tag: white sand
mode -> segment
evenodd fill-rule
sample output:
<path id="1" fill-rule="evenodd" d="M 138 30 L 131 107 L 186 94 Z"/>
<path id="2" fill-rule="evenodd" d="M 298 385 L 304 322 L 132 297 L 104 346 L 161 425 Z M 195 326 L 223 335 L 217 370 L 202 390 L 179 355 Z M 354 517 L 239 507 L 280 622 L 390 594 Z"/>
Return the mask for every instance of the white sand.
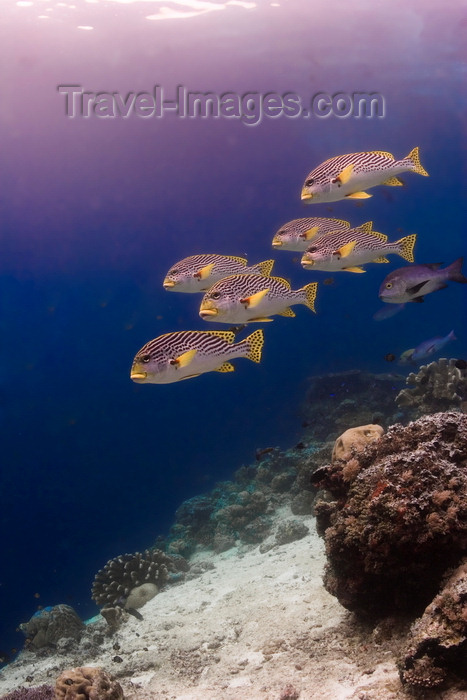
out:
<path id="1" fill-rule="evenodd" d="M 120 681 L 128 700 L 287 700 L 291 698 L 329 700 L 390 700 L 408 697 L 402 690 L 395 662 L 395 653 L 403 637 L 365 628 L 324 590 L 321 577 L 325 560 L 323 541 L 317 536 L 313 517 L 302 517 L 311 533 L 301 540 L 274 548 L 262 554 L 258 546 L 250 548 L 239 546 L 219 555 L 203 552 L 194 559 L 213 562 L 215 568 L 187 582 L 170 586 L 142 608 L 143 622 L 132 617 L 112 636 L 108 636 L 96 647 L 89 634 L 81 641 L 79 650 L 41 658 L 32 652 L 22 652 L 20 658 L 0 673 L 0 695 L 23 685 L 53 684 L 61 671 L 78 665 L 102 666 Z M 276 521 L 292 516 L 287 507 L 276 515 Z M 108 629 L 102 621 L 89 627 L 102 632 Z M 24 682 L 30 674 L 33 682 Z M 112 660 L 117 654 L 123 661 Z"/>

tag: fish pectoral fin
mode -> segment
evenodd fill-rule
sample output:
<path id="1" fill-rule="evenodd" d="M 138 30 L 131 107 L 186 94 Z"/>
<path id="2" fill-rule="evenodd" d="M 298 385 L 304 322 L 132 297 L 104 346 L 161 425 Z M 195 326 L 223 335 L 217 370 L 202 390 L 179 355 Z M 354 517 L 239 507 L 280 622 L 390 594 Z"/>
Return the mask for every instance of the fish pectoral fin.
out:
<path id="1" fill-rule="evenodd" d="M 255 308 L 261 301 L 266 295 L 269 291 L 269 287 L 256 293 L 248 297 L 243 298 L 239 300 L 241 304 L 245 305 L 245 307 L 250 308 Z"/>
<path id="2" fill-rule="evenodd" d="M 382 256 L 381 256 L 371 262 L 376 263 L 389 263 L 390 261 L 386 257 Z"/>
<path id="3" fill-rule="evenodd" d="M 224 362 L 221 366 L 215 369 L 214 371 L 219 372 L 231 372 L 235 371 L 235 369 L 233 365 L 229 362 Z"/>
<path id="4" fill-rule="evenodd" d="M 341 268 L 345 271 L 356 273 L 364 273 L 367 271 L 361 267 L 357 267 L 355 266 L 353 267 L 349 267 Z"/>
<path id="5" fill-rule="evenodd" d="M 341 258 L 344 258 L 349 256 L 355 247 L 357 242 L 358 241 L 351 241 L 346 244 L 342 246 L 336 251 L 335 251 L 334 255 L 339 254 Z"/>
<path id="6" fill-rule="evenodd" d="M 339 174 L 336 178 L 336 180 L 340 182 L 342 184 L 346 184 L 350 179 L 352 175 L 354 168 L 354 164 L 350 164 L 344 168 Z"/>
<path id="7" fill-rule="evenodd" d="M 288 307 L 281 312 L 278 315 L 286 317 L 295 317 L 296 315 L 294 311 L 289 307 Z"/>
<path id="8" fill-rule="evenodd" d="M 403 186 L 404 184 L 400 179 L 394 176 L 395 177 L 391 177 L 387 180 L 382 183 L 383 185 L 392 186 Z"/>
<path id="9" fill-rule="evenodd" d="M 422 282 L 415 285 L 406 289 L 409 294 L 415 294 L 421 290 L 428 282 L 428 280 L 426 280 Z"/>
<path id="10" fill-rule="evenodd" d="M 198 279 L 203 280 L 207 278 L 211 272 L 214 266 L 214 263 L 210 263 L 199 270 L 192 276 Z"/>
<path id="11" fill-rule="evenodd" d="M 197 349 L 193 349 L 187 351 L 179 356 L 173 360 L 173 364 L 177 366 L 178 369 L 188 366 L 193 360 L 197 352 Z"/>
<path id="12" fill-rule="evenodd" d="M 346 195 L 346 198 L 355 199 L 364 199 L 372 197 L 372 195 L 367 193 L 363 191 L 359 191 L 361 192 L 356 192 L 349 194 Z"/>
<path id="13" fill-rule="evenodd" d="M 319 230 L 319 226 L 315 226 L 311 228 L 304 232 L 303 237 L 304 240 L 310 240 L 314 237 L 315 237 Z"/>

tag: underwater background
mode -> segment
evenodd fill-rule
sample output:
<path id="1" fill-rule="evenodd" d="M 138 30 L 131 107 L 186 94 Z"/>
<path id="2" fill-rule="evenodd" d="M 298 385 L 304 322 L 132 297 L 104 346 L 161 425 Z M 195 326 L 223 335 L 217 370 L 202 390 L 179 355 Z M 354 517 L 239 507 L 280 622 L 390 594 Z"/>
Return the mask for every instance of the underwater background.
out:
<path id="1" fill-rule="evenodd" d="M 271 237 L 284 222 L 303 216 L 333 216 L 357 225 L 369 220 L 392 240 L 417 232 L 416 263 L 450 262 L 466 253 L 464 189 L 465 185 L 465 3 L 453 0 L 438 8 L 435 2 L 316 1 L 244 2 L 47 2 L 4 3 L 0 47 L 3 72 L 1 104 L 0 357 L 1 504 L 0 649 L 8 653 L 24 641 L 16 628 L 40 606 L 70 603 L 83 619 L 97 612 L 89 594 L 93 577 L 111 556 L 146 548 L 169 529 L 180 502 L 205 491 L 254 458 L 255 448 L 275 445 L 286 448 L 299 438 L 306 377 L 351 369 L 375 372 L 406 371 L 385 361 L 428 338 L 454 330 L 457 337 L 442 356 L 467 358 L 466 287 L 455 283 L 383 322 L 372 319 L 381 306 L 377 292 L 384 275 L 406 263 L 392 256 L 390 265 L 369 265 L 367 274 L 332 273 L 333 284 L 323 284 L 330 274 L 303 271 L 295 254 L 271 250 Z M 202 252 L 247 256 L 250 264 L 275 257 L 274 273 L 290 279 L 293 288 L 318 280 L 317 315 L 299 307 L 296 319 L 278 317 L 265 328 L 265 345 L 260 366 L 238 359 L 234 374 L 205 374 L 195 380 L 164 386 L 140 386 L 129 381 L 133 355 L 150 339 L 174 330 L 224 328 L 198 319 L 199 295 L 168 294 L 161 286 L 165 273 L 180 258 Z M 200 92 L 295 92 L 306 101 L 317 93 L 377 92 L 385 97 L 385 117 L 267 118 L 252 126 L 238 119 L 144 118 L 67 117 L 58 85 L 79 85 L 93 92 L 151 91 L 156 83 L 173 96 L 178 85 Z M 417 145 L 429 178 L 403 174 L 404 188 L 375 188 L 369 200 L 306 206 L 299 199 L 303 180 L 311 169 L 330 156 L 362 150 L 385 150 L 402 159 Z"/>

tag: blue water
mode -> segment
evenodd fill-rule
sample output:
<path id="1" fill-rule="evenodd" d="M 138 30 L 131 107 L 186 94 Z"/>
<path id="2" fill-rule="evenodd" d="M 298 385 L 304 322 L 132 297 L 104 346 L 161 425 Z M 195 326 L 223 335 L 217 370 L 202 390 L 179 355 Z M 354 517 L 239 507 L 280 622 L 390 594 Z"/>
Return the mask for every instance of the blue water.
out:
<path id="1" fill-rule="evenodd" d="M 331 275 L 305 272 L 294 259 L 298 254 L 272 251 L 270 241 L 281 224 L 300 216 L 335 216 L 359 224 L 369 220 L 392 239 L 417 232 L 416 262 L 450 262 L 467 253 L 465 226 L 465 107 L 462 3 L 411 2 L 335 1 L 225 4 L 199 15 L 194 3 L 167 3 L 163 5 L 194 16 L 147 20 L 161 11 L 158 2 L 89 4 L 75 1 L 75 9 L 46 3 L 6 4 L 0 44 L 0 60 L 9 69 L 3 80 L 1 109 L 0 358 L 1 503 L 0 650 L 22 646 L 23 636 L 14 630 L 41 605 L 72 604 L 84 619 L 97 611 L 89 596 L 93 577 L 111 556 L 146 548 L 169 529 L 176 508 L 185 499 L 205 491 L 253 459 L 256 447 L 292 445 L 300 436 L 299 408 L 308 375 L 358 368 L 378 372 L 393 371 L 383 356 L 398 354 L 428 338 L 455 330 L 458 340 L 447 349 L 451 357 L 467 357 L 466 309 L 467 287 L 456 283 L 378 324 L 371 317 L 381 306 L 376 293 L 385 274 L 405 263 L 392 256 L 390 265 L 370 265 L 365 275 L 334 273 L 334 285 L 318 285 L 317 316 L 299 306 L 296 319 L 280 318 L 266 325 L 262 365 L 238 360 L 233 374 L 211 373 L 190 381 L 164 386 L 135 386 L 128 377 L 133 355 L 150 339 L 171 330 L 215 328 L 198 319 L 199 296 L 165 293 L 160 282 L 176 260 L 201 251 L 247 256 L 250 264 L 275 256 L 275 273 L 291 279 L 294 289 L 315 278 L 319 283 Z M 385 118 L 277 118 L 250 127 L 238 120 L 162 118 L 67 118 L 57 85 L 78 84 L 91 91 L 151 91 L 157 83 L 173 96 L 179 83 L 194 91 L 296 93 L 306 98 L 318 92 L 377 92 L 385 96 Z M 361 150 L 387 150 L 400 159 L 417 145 L 430 179 L 407 173 L 404 188 L 376 188 L 370 200 L 304 207 L 299 199 L 301 184 L 311 168 L 330 156 Z"/>

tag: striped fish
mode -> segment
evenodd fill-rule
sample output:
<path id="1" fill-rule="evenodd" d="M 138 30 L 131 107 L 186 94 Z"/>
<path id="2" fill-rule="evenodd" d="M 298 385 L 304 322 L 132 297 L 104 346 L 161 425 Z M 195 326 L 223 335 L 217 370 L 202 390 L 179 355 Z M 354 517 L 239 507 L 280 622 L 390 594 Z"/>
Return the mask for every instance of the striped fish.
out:
<path id="1" fill-rule="evenodd" d="M 417 146 L 404 158 L 400 160 L 395 160 L 392 154 L 381 151 L 374 151 L 348 154 L 334 157 L 327 160 L 310 172 L 305 180 L 301 193 L 301 199 L 307 203 L 335 202 L 344 199 L 362 199 L 372 197 L 365 190 L 378 185 L 400 186 L 403 184 L 396 176 L 402 173 L 411 171 L 421 175 L 428 176 L 419 159 L 419 150 Z"/>
<path id="2" fill-rule="evenodd" d="M 264 277 L 240 274 L 228 277 L 215 284 L 204 296 L 200 308 L 199 314 L 202 319 L 222 323 L 243 323 L 269 321 L 274 320 L 268 317 L 275 314 L 294 318 L 295 314 L 289 306 L 296 304 L 303 304 L 315 312 L 314 303 L 316 296 L 317 283 L 311 283 L 300 289 L 293 292 L 288 281 L 278 277 Z"/>
<path id="3" fill-rule="evenodd" d="M 241 257 L 212 254 L 200 254 L 187 257 L 175 264 L 169 271 L 165 277 L 163 285 L 166 290 L 188 293 L 202 292 L 207 290 L 216 282 L 230 275 L 237 274 L 270 275 L 275 260 L 266 260 L 250 267 L 247 266 L 247 259 Z"/>
<path id="4" fill-rule="evenodd" d="M 350 223 L 346 221 L 338 219 L 330 218 L 311 217 L 296 219 L 288 222 L 279 229 L 274 236 L 272 242 L 272 247 L 278 249 L 303 252 L 309 247 L 311 240 L 326 233 L 337 230 L 345 229 L 350 227 Z"/>
<path id="5" fill-rule="evenodd" d="M 416 234 L 412 234 L 393 242 L 388 242 L 388 237 L 381 233 L 366 230 L 364 226 L 331 233 L 324 236 L 312 244 L 302 256 L 301 263 L 305 269 L 332 271 L 344 270 L 350 272 L 361 273 L 366 271 L 359 266 L 369 262 L 382 263 L 390 262 L 385 256 L 389 254 L 397 254 L 410 262 L 414 262 L 413 251 L 416 240 Z"/>
<path id="6" fill-rule="evenodd" d="M 198 376 L 209 371 L 232 372 L 234 368 L 230 361 L 235 358 L 244 357 L 258 363 L 260 363 L 264 339 L 262 330 L 257 330 L 239 343 L 234 344 L 235 333 L 230 331 L 201 331 L 195 330 L 168 333 L 160 336 L 144 345 L 134 358 L 129 377 L 136 383 L 167 384 Z"/>

